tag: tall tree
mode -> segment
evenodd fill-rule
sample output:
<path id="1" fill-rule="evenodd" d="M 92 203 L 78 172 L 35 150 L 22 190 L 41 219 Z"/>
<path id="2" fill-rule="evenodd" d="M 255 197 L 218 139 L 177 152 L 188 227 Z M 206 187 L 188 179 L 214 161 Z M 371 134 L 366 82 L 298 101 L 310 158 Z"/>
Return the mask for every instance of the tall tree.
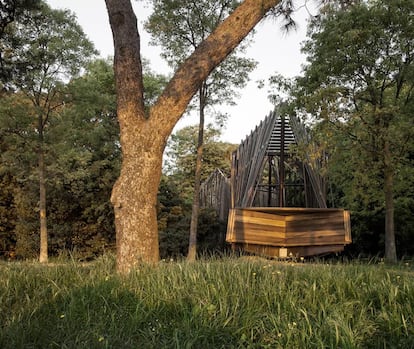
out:
<path id="1" fill-rule="evenodd" d="M 72 79 L 67 85 L 67 94 L 70 100 L 60 112 L 58 116 L 50 121 L 47 138 L 52 140 L 55 157 L 54 162 L 48 166 L 49 183 L 48 202 L 51 252 L 61 249 L 76 249 L 77 255 L 90 258 L 115 244 L 113 212 L 109 199 L 112 187 L 119 173 L 120 164 L 119 129 L 116 116 L 116 98 L 112 60 L 97 59 L 88 64 L 81 76 Z"/>
<path id="2" fill-rule="evenodd" d="M 2 0 L 0 3 L 0 37 L 2 36 L 5 30 L 6 26 L 14 21 L 27 10 L 30 10 L 38 6 L 38 1 L 34 0 L 8 0 L 6 1 Z"/>
<path id="3" fill-rule="evenodd" d="M 147 22 L 146 27 L 152 35 L 152 44 L 161 44 L 163 51 L 162 55 L 175 70 L 183 61 L 186 57 L 198 47 L 225 17 L 229 15 L 240 2 L 224 0 L 217 1 L 213 0 L 204 0 L 196 2 L 189 0 L 179 2 L 169 1 L 153 0 L 153 13 Z M 199 191 L 201 178 L 204 143 L 205 120 L 215 105 L 224 104 L 233 104 L 237 93 L 235 89 L 244 87 L 248 80 L 248 75 L 254 68 L 256 64 L 253 60 L 237 55 L 243 51 L 246 45 L 240 45 L 229 57 L 214 69 L 210 75 L 202 83 L 194 99 L 198 102 L 199 121 L 194 178 L 194 185 L 188 255 L 188 260 L 192 261 L 196 259 L 197 232 L 199 209 Z M 220 120 L 224 115 L 219 115 Z"/>
<path id="4" fill-rule="evenodd" d="M 397 257 L 396 253 L 394 219 L 394 198 L 395 182 L 402 167 L 408 161 L 410 141 L 413 137 L 414 73 L 414 2 L 410 0 L 399 0 L 395 1 L 379 0 L 381 1 L 363 2 L 353 6 L 344 6 L 340 8 L 325 7 L 323 14 L 312 23 L 310 37 L 304 47 L 309 63 L 305 70 L 304 78 L 298 80 L 308 104 L 308 110 L 335 125 L 336 129 L 351 137 L 355 154 L 352 162 L 354 171 L 355 183 L 370 190 L 382 189 L 382 194 L 378 201 L 385 211 L 385 256 L 388 261 L 395 262 Z"/>
<path id="5" fill-rule="evenodd" d="M 12 46 L 7 44 L 8 39 L 10 39 L 9 33 L 6 31 L 6 27 L 11 25 L 15 21 L 20 23 L 26 21 L 30 16 L 30 12 L 41 7 L 41 2 L 37 0 L 1 0 L 0 3 L 0 82 L 3 83 L 11 79 L 16 63 L 16 58 L 13 52 Z M 20 62 L 20 69 L 25 65 L 24 62 Z"/>
<path id="6" fill-rule="evenodd" d="M 46 145 L 46 134 L 50 120 L 65 102 L 64 87 L 65 80 L 72 76 L 76 75 L 85 64 L 89 57 L 95 53 L 92 43 L 86 37 L 81 28 L 76 22 L 74 15 L 67 11 L 52 10 L 46 3 L 42 2 L 21 21 L 15 21 L 6 27 L 5 34 L 2 39 L 2 46 L 12 50 L 15 60 L 13 79 L 5 80 L 5 84 L 10 90 L 20 91 L 30 102 L 32 106 L 27 117 L 37 121 L 33 124 L 37 137 L 36 146 L 39 187 L 40 252 L 40 262 L 47 262 L 48 258 L 46 207 L 46 165 L 45 161 Z"/>
<path id="7" fill-rule="evenodd" d="M 61 117 L 53 123 L 53 127 L 49 132 L 51 138 L 59 140 L 54 145 L 58 152 L 55 162 L 49 172 L 55 178 L 59 178 L 59 181 L 54 181 L 53 192 L 57 197 L 54 201 L 61 204 L 52 207 L 55 220 L 59 222 L 61 227 L 66 224 L 67 248 L 73 247 L 84 255 L 92 256 L 102 252 L 103 248 L 108 248 L 115 239 L 113 219 L 113 210 L 109 201 L 111 188 L 119 174 L 121 156 L 119 142 L 119 128 L 116 116 L 116 98 L 113 65 L 113 60 L 96 59 L 90 63 L 83 74 L 69 83 L 68 90 L 72 102 L 60 113 Z M 166 78 L 151 71 L 149 63 L 144 62 L 144 71 L 145 101 L 148 106 L 152 105 L 164 86 Z M 60 198 L 59 193 L 64 194 Z"/>
<path id="8" fill-rule="evenodd" d="M 146 262 L 155 262 L 159 260 L 159 256 L 156 211 L 157 193 L 161 175 L 162 157 L 166 142 L 173 128 L 184 112 L 189 102 L 212 70 L 225 59 L 264 16 L 278 5 L 281 0 L 245 0 L 224 20 L 215 29 L 180 66 L 153 107 L 146 114 L 143 97 L 142 69 L 140 53 L 140 40 L 136 22 L 136 18 L 129 0 L 106 0 L 107 9 L 114 39 L 115 55 L 115 70 L 120 128 L 123 157 L 121 172 L 112 192 L 112 202 L 114 206 L 117 237 L 117 267 L 119 272 L 126 273 L 141 261 Z"/>

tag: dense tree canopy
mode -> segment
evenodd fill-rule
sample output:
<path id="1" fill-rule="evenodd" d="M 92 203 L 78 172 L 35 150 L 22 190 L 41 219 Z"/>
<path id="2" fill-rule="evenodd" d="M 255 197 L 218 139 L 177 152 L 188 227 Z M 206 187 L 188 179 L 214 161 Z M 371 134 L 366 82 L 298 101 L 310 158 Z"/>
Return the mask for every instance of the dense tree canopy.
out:
<path id="1" fill-rule="evenodd" d="M 110 63 L 102 61 L 95 61 L 88 66 L 83 77 L 74 79 L 65 87 L 66 102 L 48 123 L 44 146 L 47 177 L 45 184 L 48 193 L 49 241 L 49 252 L 55 254 L 63 250 L 75 250 L 81 255 L 90 257 L 102 252 L 114 242 L 113 214 L 109 199 L 111 189 L 119 171 L 120 156 L 118 123 L 116 119 L 113 71 Z M 12 251 L 21 257 L 32 258 L 38 255 L 39 243 L 39 225 L 36 219 L 39 198 L 37 181 L 36 160 L 36 145 L 37 135 L 32 120 L 27 112 L 31 106 L 30 100 L 24 106 L 21 94 L 14 93 L 7 98 L 3 98 L 0 104 L 0 118 L 2 134 L 1 173 L 3 180 L 1 190 L 2 195 L 6 195 L 8 206 L 2 211 L 15 218 L 7 220 L 8 226 L 1 224 L 7 237 L 8 252 Z M 22 99 L 10 106 L 10 100 Z"/>
<path id="2" fill-rule="evenodd" d="M 2 98 L 5 104 L 19 104 L 20 113 L 15 115 L 14 110 L 10 110 L 2 115 L 2 121 L 9 125 L 18 117 L 28 126 L 32 128 L 29 132 L 32 138 L 30 143 L 31 151 L 36 154 L 39 186 L 40 249 L 40 262 L 46 262 L 48 255 L 48 244 L 46 202 L 46 186 L 47 174 L 46 169 L 48 165 L 47 133 L 52 118 L 58 114 L 61 107 L 66 101 L 65 80 L 76 75 L 95 52 L 92 43 L 88 40 L 72 14 L 68 11 L 53 10 L 45 2 L 40 2 L 36 7 L 27 9 L 24 16 L 18 16 L 6 27 L 1 40 L 1 46 L 7 53 L 4 60 L 10 60 L 11 73 L 3 75 L 3 85 L 9 92 Z M 11 127 L 5 127 L 6 132 L 16 134 Z M 24 132 L 18 127 L 21 136 Z"/>
<path id="3" fill-rule="evenodd" d="M 158 222 L 160 255 L 164 258 L 185 254 L 188 240 L 197 142 L 197 127 L 193 126 L 177 131 L 170 140 L 165 171 L 161 177 L 161 158 L 169 133 L 191 99 L 216 66 L 270 8 L 282 13 L 287 7 L 275 7 L 275 1 L 265 1 L 259 11 L 256 1 L 244 1 L 236 19 L 220 21 L 219 29 L 189 52 L 177 60 L 177 71 L 171 81 L 149 69 L 149 63 L 140 61 L 138 38 L 130 12 L 112 15 L 112 22 L 124 17 L 128 35 L 117 38 L 118 50 L 115 58 L 118 80 L 116 89 L 111 60 L 87 60 L 94 52 L 70 12 L 50 10 L 42 1 L 0 2 L 1 89 L 0 118 L 0 256 L 35 258 L 39 250 L 39 157 L 41 149 L 44 162 L 44 188 L 47 193 L 49 253 L 56 254 L 66 250 L 75 251 L 82 259 L 88 259 L 115 247 L 114 213 L 109 200 L 111 190 L 121 172 L 121 178 L 112 193 L 117 218 L 118 253 L 133 252 L 130 259 L 117 261 L 119 270 L 125 273 L 138 262 L 154 260 L 158 247 L 157 230 L 152 219 Z M 306 119 L 313 138 L 312 152 L 328 154 L 323 172 L 329 180 L 328 201 L 331 206 L 344 206 L 352 210 L 354 250 L 358 252 L 377 253 L 387 244 L 387 259 L 395 260 L 389 233 L 394 230 L 398 255 L 414 253 L 413 239 L 414 175 L 413 93 L 414 87 L 413 46 L 413 3 L 407 0 L 391 2 L 383 0 L 346 5 L 325 7 L 312 23 L 304 49 L 309 58 L 302 77 L 290 82 L 279 78 L 273 79 L 290 92 L 289 99 L 273 98 L 283 112 L 294 112 Z M 218 142 L 218 130 L 207 126 L 202 179 L 217 167 L 226 169 L 232 145 Z M 199 224 L 199 241 L 204 248 L 217 249 L 223 227 L 212 211 L 202 211 Z M 220 101 L 227 98 L 224 84 L 220 83 L 213 89 Z M 137 220 L 128 224 L 131 212 Z M 121 140 L 118 120 L 124 130 Z M 121 6 L 128 6 L 128 1 L 121 1 Z M 247 13 L 256 19 L 245 19 Z"/>
<path id="4" fill-rule="evenodd" d="M 348 188 L 343 188 L 347 206 L 353 207 L 356 212 L 367 211 L 382 212 L 385 217 L 385 255 L 388 260 L 396 261 L 396 254 L 394 232 L 395 200 L 397 187 L 407 179 L 406 171 L 412 164 L 411 154 L 413 134 L 414 86 L 414 38 L 412 34 L 414 27 L 414 4 L 411 0 L 387 1 L 360 2 L 351 6 L 324 6 L 322 13 L 310 24 L 309 37 L 304 46 L 308 61 L 302 77 L 292 84 L 282 84 L 295 95 L 296 111 L 312 115 L 319 123 L 317 132 L 324 132 L 331 155 L 330 164 L 342 173 L 336 179 L 343 182 L 346 177 Z"/>
<path id="5" fill-rule="evenodd" d="M 164 171 L 176 184 L 181 194 L 180 195 L 187 203 L 191 203 L 194 189 L 194 173 L 196 164 L 197 148 L 198 126 L 188 126 L 176 131 L 170 138 L 166 151 L 166 159 L 164 167 Z M 201 176 L 203 182 L 215 169 L 220 168 L 230 176 L 230 165 L 231 153 L 235 150 L 236 145 L 219 141 L 220 131 L 209 124 L 206 129 L 205 135 L 203 164 Z"/>

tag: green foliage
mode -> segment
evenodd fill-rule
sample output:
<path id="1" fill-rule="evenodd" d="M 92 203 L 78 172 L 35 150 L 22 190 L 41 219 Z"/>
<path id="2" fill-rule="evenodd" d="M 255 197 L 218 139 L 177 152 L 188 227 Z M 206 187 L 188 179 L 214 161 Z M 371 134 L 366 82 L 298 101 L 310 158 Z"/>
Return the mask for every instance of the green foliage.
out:
<path id="1" fill-rule="evenodd" d="M 53 255 L 64 249 L 77 250 L 79 256 L 91 258 L 114 245 L 113 211 L 109 201 L 111 189 L 118 175 L 120 162 L 119 132 L 117 123 L 113 73 L 111 62 L 98 60 L 91 63 L 82 77 L 73 80 L 66 88 L 67 103 L 49 123 L 47 136 L 48 174 L 47 189 L 48 193 L 49 235 L 50 251 Z M 32 167 L 35 160 L 36 147 L 30 138 L 34 132 L 30 114 L 24 112 L 23 105 L 30 109 L 30 104 L 20 95 L 14 94 L 7 98 L 3 98 L 1 105 L 4 111 L 1 119 L 5 142 L 2 154 L 2 169 L 9 172 L 16 184 L 10 193 L 5 185 L 1 187 L 1 193 L 12 195 L 12 204 L 7 209 L 11 216 L 15 216 L 14 225 L 3 226 L 16 242 L 16 254 L 21 257 L 32 258 L 37 254 L 39 241 L 37 217 L 38 185 L 36 181 L 37 176 Z"/>
<path id="2" fill-rule="evenodd" d="M 40 2 L 38 6 L 31 8 L 7 26 L 1 39 L 1 45 L 5 53 L 3 61 L 9 60 L 9 74 L 2 74 L 4 88 L 8 89 L 4 104 L 0 108 L 7 110 L 1 117 L 0 123 L 6 126 L 4 131 L 9 141 L 14 141 L 19 138 L 15 144 L 24 144 L 32 161 L 26 161 L 29 165 L 22 171 L 18 177 L 20 181 L 25 180 L 22 190 L 33 193 L 33 180 L 38 179 L 41 193 L 46 193 L 46 182 L 47 174 L 46 170 L 56 156 L 54 145 L 56 141 L 50 134 L 53 118 L 58 117 L 61 108 L 67 101 L 67 93 L 65 82 L 79 73 L 89 59 L 95 52 L 93 45 L 86 37 L 70 11 L 53 10 L 44 2 Z M 44 227 L 46 223 L 46 194 L 41 194 L 37 200 L 35 196 L 28 195 L 27 200 L 28 209 L 23 210 L 25 214 L 21 216 L 22 224 L 16 226 L 17 246 L 24 245 L 23 255 L 27 257 L 34 244 L 27 245 L 34 233 L 37 229 L 28 223 L 32 215 L 37 212 L 32 208 L 38 206 L 40 210 Z M 47 236 L 42 239 L 41 244 L 46 251 L 42 255 L 43 260 L 47 255 Z M 9 147 L 11 156 L 19 152 Z M 37 172 L 33 171 L 36 166 L 34 160 L 37 156 Z M 46 226 L 42 231 L 47 235 Z M 23 152 L 26 149 L 17 149 Z"/>
<path id="3" fill-rule="evenodd" d="M 295 113 L 311 124 L 314 146 L 330 155 L 324 169 L 330 181 L 328 198 L 331 205 L 345 207 L 351 210 L 354 243 L 360 252 L 380 252 L 379 244 L 391 245 L 392 228 L 390 224 L 395 219 L 395 234 L 398 246 L 402 247 L 402 241 L 408 242 L 407 237 L 414 232 L 405 224 L 411 220 L 405 202 L 410 201 L 413 178 L 406 175 L 411 172 L 414 132 L 412 113 L 414 106 L 414 63 L 413 18 L 414 4 L 411 0 L 359 2 L 349 5 L 333 3 L 323 7 L 320 15 L 313 19 L 309 28 L 308 38 L 303 48 L 309 62 L 304 68 L 304 75 L 290 82 L 278 76 L 273 78 L 273 84 L 282 92 L 288 94 L 288 98 L 273 94 L 272 99 L 288 113 Z M 400 256 L 412 250 L 411 246 L 400 251 Z"/>
<path id="4" fill-rule="evenodd" d="M 154 72 L 150 67 L 150 61 L 143 59 L 143 83 L 145 88 L 144 91 L 144 98 L 146 107 L 148 112 L 150 106 L 155 104 L 156 101 L 160 95 L 167 84 L 167 77 L 161 74 Z"/>
<path id="5" fill-rule="evenodd" d="M 1 86 L 11 80 L 14 73 L 18 68 L 16 66 L 16 56 L 13 55 L 13 43 L 16 39 L 10 33 L 10 28 L 13 22 L 25 22 L 28 18 L 33 10 L 39 10 L 44 3 L 42 1 L 34 0 L 9 0 L 0 2 L 0 86 Z M 23 65 L 27 64 L 29 62 L 18 62 L 17 66 L 21 69 Z"/>
<path id="6" fill-rule="evenodd" d="M 0 263 L 0 311 L 8 316 L 0 317 L 0 344 L 2 348 L 50 347 L 95 348 L 180 348 L 184 347 L 213 348 L 412 348 L 414 344 L 414 331 L 411 323 L 414 316 L 414 281 L 412 264 L 408 263 L 390 268 L 380 264 L 353 264 L 345 265 L 279 263 L 265 260 L 244 258 L 209 259 L 193 263 L 160 263 L 157 267 L 142 266 L 127 277 L 121 278 L 115 274 L 114 259 L 105 256 L 90 264 L 65 263 L 62 259 L 49 266 L 25 263 Z"/>
<path id="7" fill-rule="evenodd" d="M 159 230 L 161 258 L 165 258 L 186 255 L 188 248 L 188 240 L 191 212 L 191 206 L 193 195 L 197 134 L 198 126 L 189 126 L 179 130 L 171 136 L 167 152 L 167 159 L 165 167 L 165 173 L 162 178 L 159 190 L 158 224 Z M 206 131 L 202 172 L 202 180 L 206 179 L 215 169 L 220 168 L 226 173 L 230 173 L 230 156 L 236 145 L 217 141 L 218 130 L 209 125 Z M 224 249 L 224 240 L 225 228 L 222 222 L 219 222 L 215 213 L 209 210 L 202 209 L 199 216 L 197 241 L 200 248 L 200 253 L 211 252 Z"/>
<path id="8" fill-rule="evenodd" d="M 188 238 L 191 212 L 191 208 L 189 204 L 186 204 L 176 183 L 167 176 L 163 175 L 161 179 L 158 195 L 158 222 L 159 236 L 160 256 L 162 259 L 169 258 L 176 258 L 185 255 L 188 247 Z"/>
<path id="9" fill-rule="evenodd" d="M 37 0 L 13 0 L 11 1 L 2 1 L 0 4 L 0 37 L 2 36 L 5 29 L 8 25 L 14 21 L 26 11 L 36 7 L 40 5 Z"/>
<path id="10" fill-rule="evenodd" d="M 146 23 L 146 28 L 152 36 L 152 44 L 162 46 L 163 50 L 162 55 L 171 67 L 176 69 L 208 35 L 214 31 L 218 24 L 232 12 L 240 1 L 229 1 L 225 0 L 215 1 L 208 0 L 198 1 L 183 1 L 179 2 L 152 0 L 153 12 Z M 234 105 L 234 98 L 239 96 L 233 87 L 241 88 L 245 86 L 249 79 L 248 75 L 255 68 L 257 63 L 251 59 L 238 55 L 244 52 L 250 40 L 246 40 L 236 51 L 227 57 L 225 61 L 213 70 L 200 88 L 199 94 L 194 97 L 193 103 L 189 108 L 189 112 L 196 104 L 202 114 L 206 110 L 219 123 L 223 123 L 228 116 L 216 112 L 212 106 L 226 104 Z"/>
<path id="11" fill-rule="evenodd" d="M 10 172 L 2 168 L 0 172 L 0 186 L 2 189 L 0 192 L 0 223 L 1 221 L 0 230 L 0 255 L 3 255 L 8 258 L 14 256 L 15 250 L 16 236 L 14 232 L 14 228 L 17 218 L 14 208 L 13 192 L 16 185 L 15 180 Z"/>
<path id="12" fill-rule="evenodd" d="M 1 227 L 2 234 L 0 240 L 3 247 L 0 255 L 7 256 L 23 255 L 31 258 L 35 256 L 38 249 L 37 222 L 38 212 L 36 208 L 38 200 L 38 186 L 35 181 L 37 174 L 33 168 L 36 161 L 35 150 L 33 146 L 37 136 L 34 131 L 33 125 L 35 120 L 34 109 L 28 99 L 20 93 L 4 94 L 0 101 L 0 130 L 1 138 L 0 171 L 2 180 L 0 190 L 4 205 L 2 210 Z"/>
<path id="13" fill-rule="evenodd" d="M 225 241 L 225 237 L 227 229 L 227 222 L 220 221 L 218 215 L 214 209 L 206 208 L 202 208 L 200 211 L 198 223 L 198 230 L 197 241 L 199 253 L 201 255 L 210 255 L 218 253 L 223 253 L 226 249 L 228 247 Z"/>
<path id="14" fill-rule="evenodd" d="M 100 254 L 109 248 L 113 248 L 114 240 L 113 212 L 109 200 L 112 187 L 119 173 L 120 163 L 119 131 L 116 115 L 116 104 L 113 72 L 111 62 L 103 60 L 96 60 L 89 65 L 84 75 L 70 83 L 69 88 L 72 103 L 63 111 L 60 119 L 56 119 L 53 130 L 53 138 L 57 139 L 55 146 L 58 155 L 53 165 L 49 170 L 54 180 L 54 185 L 50 190 L 50 220 L 55 223 L 51 232 L 56 236 L 54 250 L 59 250 L 63 248 L 75 249 L 79 255 L 90 258 Z"/>
<path id="15" fill-rule="evenodd" d="M 180 2 L 170 1 L 152 0 L 153 12 L 146 23 L 146 29 L 153 35 L 152 42 L 155 46 L 160 44 L 164 48 L 163 57 L 173 66 L 180 64 L 187 56 L 189 51 L 194 50 L 217 26 L 239 4 L 239 1 L 213 1 L 205 0 L 196 2 L 189 0 L 185 0 Z"/>
<path id="16" fill-rule="evenodd" d="M 89 63 L 80 77 L 73 76 L 68 83 L 59 85 L 59 90 L 64 99 L 58 99 L 62 104 L 52 109 L 47 122 L 44 147 L 46 154 L 48 179 L 46 184 L 48 195 L 49 252 L 53 255 L 61 254 L 63 250 L 76 251 L 77 257 L 85 259 L 94 258 L 115 245 L 115 238 L 112 207 L 109 201 L 113 185 L 119 174 L 121 153 L 119 139 L 119 130 L 116 114 L 116 99 L 112 61 L 99 59 Z M 37 116 L 31 100 L 24 93 L 8 93 L 3 95 L 0 104 L 1 146 L 1 179 L 0 196 L 4 199 L 0 208 L 1 226 L 0 230 L 1 256 L 9 255 L 26 258 L 33 258 L 37 255 L 39 246 L 38 227 L 38 189 L 36 163 L 37 139 Z M 149 84 L 147 106 L 157 98 L 165 81 L 164 77 L 154 73 L 146 66 L 145 84 Z"/>
<path id="17" fill-rule="evenodd" d="M 167 158 L 165 163 L 164 170 L 176 183 L 179 188 L 181 195 L 186 202 L 192 202 L 194 182 L 194 175 L 196 163 L 198 126 L 186 126 L 179 130 L 172 135 L 168 143 L 166 152 Z M 220 130 L 210 124 L 207 127 L 204 135 L 203 162 L 201 177 L 201 181 L 204 181 L 215 169 L 219 168 L 225 173 L 230 173 L 230 165 L 231 153 L 235 150 L 236 145 L 218 141 Z"/>
<path id="18" fill-rule="evenodd" d="M 164 175 L 162 177 L 158 195 L 158 222 L 159 234 L 160 256 L 162 259 L 181 258 L 187 254 L 188 250 L 188 241 L 191 213 L 191 205 L 185 199 L 173 177 Z M 207 209 L 201 209 L 198 222 L 198 231 L 197 242 L 200 255 L 208 254 L 212 254 L 216 252 L 223 252 L 225 249 L 225 237 L 226 227 L 224 223 L 219 221 L 215 211 Z"/>
<path id="19" fill-rule="evenodd" d="M 9 88 L 21 89 L 34 98 L 41 98 L 41 94 L 56 87 L 56 84 L 78 73 L 92 54 L 96 53 L 91 42 L 86 37 L 81 28 L 77 23 L 74 15 L 69 10 L 53 10 L 42 0 L 37 7 L 31 8 L 7 27 L 1 41 L 4 60 L 9 62 L 11 72 L 7 81 L 1 81 Z M 53 101 L 48 102 L 53 105 Z"/>

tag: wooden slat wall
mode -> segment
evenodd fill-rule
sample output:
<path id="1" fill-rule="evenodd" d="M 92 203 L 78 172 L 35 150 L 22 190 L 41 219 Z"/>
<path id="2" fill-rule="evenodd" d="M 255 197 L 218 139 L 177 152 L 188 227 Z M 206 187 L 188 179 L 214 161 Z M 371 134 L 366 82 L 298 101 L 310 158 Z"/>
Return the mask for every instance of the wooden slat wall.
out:
<path id="1" fill-rule="evenodd" d="M 232 207 L 247 207 L 252 205 L 256 191 L 256 187 L 259 175 L 263 172 L 264 161 L 268 143 L 277 117 L 275 113 L 270 113 L 250 135 L 244 140 L 233 154 L 232 159 L 232 174 L 231 178 L 232 198 Z"/>
<path id="2" fill-rule="evenodd" d="M 200 207 L 207 207 L 215 209 L 217 213 L 218 217 L 221 221 L 227 221 L 230 203 L 230 181 L 220 169 L 216 169 L 200 186 Z"/>
<path id="3" fill-rule="evenodd" d="M 272 134 L 279 134 L 275 128 L 281 127 L 280 116 L 275 112 L 268 115 L 251 133 L 240 145 L 232 155 L 231 192 L 231 207 L 248 207 L 253 206 L 254 202 L 261 202 L 263 198 L 257 197 L 257 187 L 266 162 L 266 154 L 273 149 L 281 149 L 272 147 L 271 140 Z M 306 186 L 311 207 L 315 207 L 326 208 L 325 191 L 323 178 L 319 175 L 317 171 L 320 167 L 319 160 L 308 157 L 307 162 L 303 164 L 306 172 L 306 182 L 310 184 Z M 292 117 L 286 120 L 287 143 L 292 143 L 292 134 L 296 143 L 300 142 L 309 143 L 309 138 L 303 125 L 296 118 Z"/>
<path id="4" fill-rule="evenodd" d="M 317 158 L 309 156 L 309 153 L 307 156 L 306 162 L 304 162 L 304 166 L 311 185 L 309 187 L 312 191 L 309 196 L 310 200 L 316 202 L 310 206 L 312 207 L 315 206 L 322 208 L 327 208 L 326 200 L 325 187 L 324 179 L 320 176 L 319 171 L 321 167 L 321 160 Z M 299 144 L 309 144 L 310 140 L 304 126 L 297 117 L 290 117 L 290 123 L 297 142 Z"/>

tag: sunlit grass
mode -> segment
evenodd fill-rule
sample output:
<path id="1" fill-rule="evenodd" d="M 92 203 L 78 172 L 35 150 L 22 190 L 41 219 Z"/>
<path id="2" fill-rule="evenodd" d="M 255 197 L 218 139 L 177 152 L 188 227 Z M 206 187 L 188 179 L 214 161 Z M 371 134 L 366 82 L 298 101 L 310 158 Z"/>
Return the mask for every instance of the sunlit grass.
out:
<path id="1" fill-rule="evenodd" d="M 91 264 L 80 264 L 72 261 L 44 266 L 34 263 L 0 263 L 0 348 L 7 348 L 394 348 L 414 348 L 414 271 L 409 263 L 391 267 L 374 263 L 360 263 L 340 264 L 275 262 L 257 258 L 238 258 L 206 259 L 195 263 L 177 262 L 170 263 L 162 262 L 157 267 L 143 266 L 124 279 L 116 275 L 113 256 L 106 256 Z"/>

